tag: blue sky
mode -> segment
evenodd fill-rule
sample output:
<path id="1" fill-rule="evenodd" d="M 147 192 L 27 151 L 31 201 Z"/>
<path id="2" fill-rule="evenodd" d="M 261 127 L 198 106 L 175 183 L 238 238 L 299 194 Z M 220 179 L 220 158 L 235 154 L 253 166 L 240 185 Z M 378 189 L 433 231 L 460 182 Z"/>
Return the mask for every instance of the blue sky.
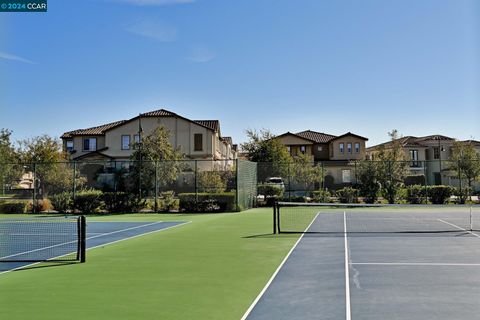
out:
<path id="1" fill-rule="evenodd" d="M 316 0 L 312 1 L 252 0 L 233 1 L 225 0 L 48 0 L 48 13 L 0 13 L 0 126 L 13 130 L 15 140 L 45 133 L 58 137 L 65 131 L 93 126 L 134 116 L 141 112 L 165 108 L 192 119 L 220 119 L 223 135 L 232 135 L 235 142 L 245 141 L 245 128 L 267 128 L 278 134 L 310 129 L 339 135 L 348 131 L 369 137 L 369 145 L 385 141 L 389 130 L 396 128 L 404 135 L 425 135 L 438 133 L 463 139 L 480 138 L 480 0 Z"/>

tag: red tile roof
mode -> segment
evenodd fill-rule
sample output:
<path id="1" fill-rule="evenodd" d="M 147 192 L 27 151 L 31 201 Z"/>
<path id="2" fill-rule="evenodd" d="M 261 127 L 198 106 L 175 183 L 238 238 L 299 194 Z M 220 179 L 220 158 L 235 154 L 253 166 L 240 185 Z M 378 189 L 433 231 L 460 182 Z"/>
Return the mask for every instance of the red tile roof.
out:
<path id="1" fill-rule="evenodd" d="M 298 133 L 296 133 L 296 135 L 309 140 L 313 141 L 317 143 L 326 143 L 335 138 L 336 138 L 336 136 L 324 133 L 314 131 L 310 130 L 306 130 Z"/>
<path id="2" fill-rule="evenodd" d="M 220 124 L 218 120 L 194 120 L 192 121 L 200 125 L 208 128 L 214 131 L 218 131 L 220 126 Z"/>
<path id="3" fill-rule="evenodd" d="M 83 135 L 104 135 L 105 131 L 118 126 L 126 122 L 126 120 L 120 120 L 122 121 L 118 121 L 98 126 L 84 129 L 77 129 L 72 131 L 66 132 L 60 137 L 62 138 L 70 138 L 74 136 Z"/>

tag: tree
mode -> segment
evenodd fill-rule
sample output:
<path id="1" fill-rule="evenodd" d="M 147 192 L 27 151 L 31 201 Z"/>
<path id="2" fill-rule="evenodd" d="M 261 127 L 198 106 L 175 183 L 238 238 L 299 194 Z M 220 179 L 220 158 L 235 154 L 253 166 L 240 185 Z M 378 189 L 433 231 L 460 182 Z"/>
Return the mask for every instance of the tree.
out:
<path id="1" fill-rule="evenodd" d="M 62 145 L 60 141 L 47 135 L 41 135 L 30 139 L 26 139 L 19 142 L 20 147 L 19 151 L 22 162 L 29 166 L 28 170 L 34 171 L 35 175 L 36 187 L 39 187 L 43 195 L 54 194 L 73 189 L 74 179 L 77 187 L 81 187 L 87 180 L 77 172 L 74 177 L 74 172 L 67 161 L 66 155 L 62 150 Z"/>
<path id="2" fill-rule="evenodd" d="M 320 184 L 323 180 L 323 168 L 319 165 L 314 163 L 314 159 L 312 155 L 302 153 L 293 159 L 292 172 L 293 180 L 304 185 L 304 190 L 309 191 L 311 185 L 316 183 Z"/>
<path id="3" fill-rule="evenodd" d="M 259 131 L 253 130 L 245 130 L 249 141 L 241 144 L 242 149 L 245 153 L 248 160 L 258 163 L 258 175 L 260 180 L 263 181 L 272 176 L 279 176 L 284 177 L 288 175 L 289 171 L 289 167 L 292 162 L 292 158 L 287 149 L 269 130 L 265 129 Z"/>
<path id="4" fill-rule="evenodd" d="M 456 141 L 453 146 L 451 156 L 450 158 L 451 162 L 451 170 L 453 170 L 460 179 L 466 179 L 468 184 L 470 190 L 474 181 L 480 177 L 480 154 L 476 152 L 474 145 L 471 143 L 464 142 L 460 142 Z"/>
<path id="5" fill-rule="evenodd" d="M 132 176 L 132 184 L 129 186 L 134 188 L 138 191 L 145 190 L 155 190 L 157 180 L 158 185 L 165 186 L 175 181 L 182 170 L 185 166 L 181 160 L 185 158 L 180 150 L 173 148 L 169 140 L 170 136 L 170 132 L 163 127 L 159 126 L 153 130 L 150 134 L 142 138 L 140 143 L 134 143 L 133 147 L 135 150 L 130 158 L 134 161 Z"/>
<path id="6" fill-rule="evenodd" d="M 381 188 L 381 184 L 379 180 L 379 175 L 377 169 L 377 162 L 370 160 L 363 160 L 358 163 L 356 172 L 357 178 L 359 182 L 359 191 L 361 196 L 364 197 L 364 201 L 367 203 L 375 203 L 378 193 Z"/>
<path id="7" fill-rule="evenodd" d="M 404 185 L 404 180 L 408 173 L 408 162 L 406 158 L 406 155 L 398 135 L 398 131 L 395 129 L 388 133 L 391 139 L 391 143 L 389 147 L 382 146 L 376 156 L 376 164 L 378 175 L 378 180 L 382 188 L 383 195 L 385 196 L 390 204 L 395 203 L 396 197 L 399 190 Z"/>
<path id="8" fill-rule="evenodd" d="M 10 187 L 19 180 L 20 180 L 23 172 L 23 168 L 20 163 L 18 155 L 10 139 L 12 131 L 2 128 L 0 131 L 0 182 L 1 186 L 0 186 L 2 194 L 5 194 L 5 188 L 9 186 Z"/>

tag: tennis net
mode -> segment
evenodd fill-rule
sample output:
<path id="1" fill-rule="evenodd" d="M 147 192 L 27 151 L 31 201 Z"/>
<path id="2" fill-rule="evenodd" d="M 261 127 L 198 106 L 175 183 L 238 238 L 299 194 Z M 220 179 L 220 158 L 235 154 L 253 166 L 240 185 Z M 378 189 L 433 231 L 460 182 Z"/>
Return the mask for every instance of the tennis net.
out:
<path id="1" fill-rule="evenodd" d="M 349 204 L 309 203 L 277 202 L 274 207 L 274 232 L 285 233 L 411 233 L 471 232 L 480 230 L 480 211 L 479 206 L 453 205 L 413 205 Z"/>
<path id="2" fill-rule="evenodd" d="M 30 218 L 8 219 L 0 219 L 0 262 L 31 262 L 54 261 L 76 261 L 85 262 L 85 246 L 86 228 L 85 217 L 81 216 L 80 217 L 50 218 Z"/>

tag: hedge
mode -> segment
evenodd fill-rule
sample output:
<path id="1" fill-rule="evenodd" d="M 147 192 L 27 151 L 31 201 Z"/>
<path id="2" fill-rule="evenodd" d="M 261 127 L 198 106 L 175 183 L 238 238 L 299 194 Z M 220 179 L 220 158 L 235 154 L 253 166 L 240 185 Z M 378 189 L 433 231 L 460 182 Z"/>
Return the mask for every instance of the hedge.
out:
<path id="1" fill-rule="evenodd" d="M 453 196 L 453 191 L 454 191 L 452 187 L 443 185 L 439 185 L 435 186 L 429 186 L 427 189 L 428 195 L 430 199 L 433 204 L 444 204 L 449 199 L 452 194 Z"/>
<path id="2" fill-rule="evenodd" d="M 235 201 L 235 193 L 231 192 L 226 192 L 224 193 L 182 193 L 178 194 L 179 202 L 179 206 L 180 210 L 188 212 L 223 212 L 234 211 L 236 210 Z"/>
<path id="3" fill-rule="evenodd" d="M 74 209 L 78 210 L 85 214 L 98 212 L 101 208 L 103 204 L 102 200 L 103 196 L 103 192 L 98 190 L 90 189 L 92 190 L 83 190 L 77 193 L 75 198 Z"/>
<path id="4" fill-rule="evenodd" d="M 7 201 L 3 202 L 0 202 L 0 213 L 3 214 L 19 214 L 26 213 L 27 211 L 28 201 Z"/>

